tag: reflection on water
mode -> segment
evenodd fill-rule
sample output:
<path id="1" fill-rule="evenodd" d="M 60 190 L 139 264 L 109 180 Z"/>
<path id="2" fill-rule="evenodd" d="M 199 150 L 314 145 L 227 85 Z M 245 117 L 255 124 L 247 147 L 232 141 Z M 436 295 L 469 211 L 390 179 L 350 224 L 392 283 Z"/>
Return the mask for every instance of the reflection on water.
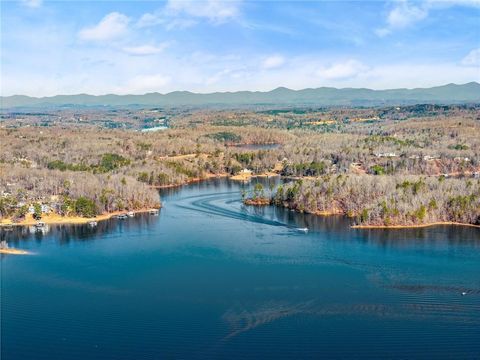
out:
<path id="1" fill-rule="evenodd" d="M 0 238 L 15 247 L 31 250 L 36 256 L 25 257 L 1 256 L 2 275 L 2 359 L 56 359 L 229 358 L 476 358 L 480 351 L 477 333 L 480 326 L 480 229 L 444 226 L 418 229 L 380 230 L 351 229 L 349 219 L 340 216 L 320 217 L 272 207 L 247 207 L 240 202 L 241 191 L 253 186 L 222 180 L 214 180 L 161 191 L 163 206 L 159 216 L 144 214 L 122 220 L 115 219 L 99 222 L 95 228 L 85 225 L 53 225 L 43 233 L 23 227 L 0 232 Z M 296 230 L 305 227 L 310 230 L 305 233 Z M 279 182 L 274 178 L 257 180 Z"/>
<path id="2" fill-rule="evenodd" d="M 480 231 L 476 228 L 459 226 L 440 225 L 435 227 L 404 229 L 360 229 L 356 230 L 360 235 L 362 241 L 375 243 L 384 246 L 396 246 L 398 247 L 407 246 L 413 242 L 427 246 L 440 247 L 445 247 L 459 245 L 467 245 L 476 249 L 480 249 L 479 235 Z"/>
<path id="3" fill-rule="evenodd" d="M 39 228 L 32 226 L 15 226 L 12 230 L 4 231 L 0 228 L 0 240 L 6 240 L 12 246 L 21 248 L 23 243 L 33 240 L 41 241 L 43 239 L 54 240 L 60 244 L 66 244 L 72 241 L 79 241 L 94 240 L 99 238 L 104 234 L 120 231 L 127 231 L 135 229 L 146 228 L 157 223 L 157 219 L 152 215 L 146 213 L 138 214 L 134 217 L 123 220 L 113 219 L 98 222 L 97 226 L 91 226 L 88 224 L 72 224 L 46 225 L 45 227 Z"/>

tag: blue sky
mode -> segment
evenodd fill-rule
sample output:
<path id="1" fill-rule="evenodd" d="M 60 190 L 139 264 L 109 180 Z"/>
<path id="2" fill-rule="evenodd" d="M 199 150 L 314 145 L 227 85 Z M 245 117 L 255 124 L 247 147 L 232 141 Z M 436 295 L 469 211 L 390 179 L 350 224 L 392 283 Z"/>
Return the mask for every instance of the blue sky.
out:
<path id="1" fill-rule="evenodd" d="M 1 1 L 1 95 L 23 94 L 37 96 L 84 93 L 92 94 L 166 92 L 181 90 L 200 92 L 248 90 L 269 90 L 281 86 L 297 89 L 323 86 L 346 87 L 364 87 L 376 89 L 425 87 L 450 83 L 463 83 L 480 80 L 480 0 L 422 1 L 282 1 L 209 0 L 127 1 L 49 1 L 43 0 Z"/>

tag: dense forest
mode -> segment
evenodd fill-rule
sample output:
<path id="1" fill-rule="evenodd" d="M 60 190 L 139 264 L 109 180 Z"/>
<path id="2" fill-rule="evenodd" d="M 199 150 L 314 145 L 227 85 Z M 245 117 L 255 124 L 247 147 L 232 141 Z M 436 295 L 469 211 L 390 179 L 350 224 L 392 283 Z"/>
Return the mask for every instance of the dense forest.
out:
<path id="1" fill-rule="evenodd" d="M 438 177 L 403 176 L 399 177 L 366 175 L 337 175 L 335 176 L 323 176 L 313 180 L 299 180 L 279 187 L 272 200 L 275 204 L 300 211 L 321 214 L 341 214 L 354 218 L 357 225 L 389 226 L 402 225 L 416 225 L 443 222 L 450 222 L 480 225 L 480 179 L 458 179 Z"/>
<path id="2" fill-rule="evenodd" d="M 49 114 L 42 114 L 40 123 L 31 120 L 21 126 L 15 121 L 2 120 L 0 131 L 0 217 L 22 219 L 28 210 L 42 205 L 62 215 L 88 216 L 115 211 L 158 207 L 161 201 L 155 188 L 178 185 L 211 177 L 235 175 L 246 169 L 253 174 L 276 174 L 295 181 L 277 190 L 274 203 L 301 211 L 342 213 L 354 217 L 358 224 L 386 225 L 395 224 L 416 224 L 441 221 L 478 223 L 479 195 L 478 174 L 480 170 L 480 132 L 479 109 L 475 107 L 451 107 L 429 106 L 405 109 L 337 109 L 314 110 L 307 109 L 218 111 L 188 109 L 170 118 L 168 129 L 150 132 L 106 127 L 84 116 L 81 123 L 58 123 L 59 113 L 52 124 L 48 122 Z M 154 120 L 150 111 L 136 111 L 132 124 L 143 114 Z M 163 119 L 165 115 L 160 110 L 155 112 Z M 105 110 L 113 120 L 111 110 Z M 36 118 L 30 114 L 26 118 Z"/>

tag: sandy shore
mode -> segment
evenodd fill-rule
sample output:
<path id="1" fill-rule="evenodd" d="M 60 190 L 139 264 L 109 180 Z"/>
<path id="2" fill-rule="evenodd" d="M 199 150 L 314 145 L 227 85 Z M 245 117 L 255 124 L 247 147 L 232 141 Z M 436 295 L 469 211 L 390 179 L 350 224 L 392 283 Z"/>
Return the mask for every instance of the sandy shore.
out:
<path id="1" fill-rule="evenodd" d="M 41 220 L 35 220 L 31 214 L 27 214 L 25 219 L 17 223 L 13 223 L 11 219 L 4 219 L 0 220 L 0 227 L 5 225 L 26 226 L 32 226 L 36 224 L 40 221 L 46 224 L 84 224 L 88 223 L 92 221 L 102 221 L 110 219 L 114 216 L 122 214 L 126 214 L 127 211 L 117 211 L 109 213 L 102 214 L 92 218 L 88 218 L 77 216 L 62 216 L 58 214 L 54 213 L 47 214 L 42 216 Z M 135 213 L 143 213 L 159 209 L 141 209 L 133 211 Z"/>
<path id="2" fill-rule="evenodd" d="M 271 200 L 268 198 L 259 198 L 255 199 L 245 199 L 244 202 L 245 205 L 256 206 L 264 206 L 269 205 L 271 204 Z"/>
<path id="3" fill-rule="evenodd" d="M 27 251 L 18 249 L 10 248 L 6 248 L 8 249 L 0 249 L 0 254 L 4 254 L 19 255 L 27 255 L 31 254 Z"/>
<path id="4" fill-rule="evenodd" d="M 340 215 L 344 215 L 343 212 L 339 211 L 321 211 L 320 210 L 313 212 L 314 215 L 321 216 L 327 216 Z"/>
<path id="5" fill-rule="evenodd" d="M 235 176 L 230 176 L 230 180 L 239 181 L 246 181 L 250 180 L 253 176 L 252 174 L 248 173 L 240 173 L 242 174 L 233 175 Z"/>
<path id="6" fill-rule="evenodd" d="M 280 175 L 274 172 L 267 172 L 259 174 L 244 173 L 238 174 L 230 177 L 231 180 L 240 181 L 247 181 L 251 179 L 252 178 L 258 177 L 267 178 L 273 177 L 280 176 Z"/>
<path id="7" fill-rule="evenodd" d="M 419 228 L 423 228 L 442 225 L 466 226 L 469 227 L 480 228 L 480 225 L 476 225 L 467 223 L 449 222 L 433 222 L 433 223 L 410 225 L 356 225 L 352 225 L 351 228 L 362 229 L 398 229 Z"/>
<path id="8" fill-rule="evenodd" d="M 480 225 L 471 224 L 467 223 L 451 222 L 431 222 L 433 223 L 419 224 L 395 225 L 352 225 L 351 228 L 360 229 L 401 229 L 418 228 L 422 228 L 445 225 L 450 226 L 463 226 L 476 228 L 480 228 Z M 339 210 L 334 210 L 332 211 L 318 211 L 312 212 L 304 211 L 307 213 L 313 214 L 319 216 L 328 216 L 337 215 L 348 216 Z"/>

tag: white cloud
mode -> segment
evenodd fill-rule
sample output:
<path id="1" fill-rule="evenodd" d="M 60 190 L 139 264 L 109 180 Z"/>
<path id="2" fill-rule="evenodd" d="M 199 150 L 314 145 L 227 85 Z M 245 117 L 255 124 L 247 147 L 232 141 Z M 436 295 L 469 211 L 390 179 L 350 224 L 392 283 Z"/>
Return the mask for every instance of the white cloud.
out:
<path id="1" fill-rule="evenodd" d="M 379 65 L 360 75 L 351 82 L 351 86 L 355 87 L 369 85 L 365 87 L 377 89 L 396 88 L 404 88 L 427 87 L 443 85 L 450 83 L 454 83 L 461 84 L 473 81 L 480 81 L 480 75 L 477 69 L 472 67 L 464 67 L 449 63 L 430 63 L 426 64 L 395 64 Z"/>
<path id="2" fill-rule="evenodd" d="M 380 37 L 384 37 L 391 34 L 393 30 L 405 28 L 427 17 L 429 7 L 427 3 L 420 3 L 417 5 L 411 4 L 406 0 L 403 0 L 396 2 L 396 5 L 390 11 L 387 16 L 386 22 L 386 26 L 375 30 L 376 35 Z"/>
<path id="3" fill-rule="evenodd" d="M 208 77 L 205 81 L 205 84 L 208 85 L 212 85 L 217 83 L 223 78 L 228 75 L 232 73 L 232 70 L 228 69 L 224 69 L 216 73 L 212 76 Z"/>
<path id="4" fill-rule="evenodd" d="M 122 50 L 123 51 L 131 55 L 141 56 L 154 55 L 159 53 L 163 51 L 168 45 L 167 43 L 162 43 L 164 44 L 156 45 L 143 45 L 127 47 L 123 47 Z"/>
<path id="5" fill-rule="evenodd" d="M 241 0 L 235 0 L 228 1 L 220 0 L 207 0 L 203 1 L 189 0 L 168 0 L 166 6 L 152 13 L 147 13 L 142 16 L 137 23 L 137 27 L 145 27 L 159 25 L 164 25 L 167 29 L 180 28 L 186 28 L 195 25 L 201 19 L 205 19 L 211 23 L 216 24 L 221 24 L 240 16 L 240 8 Z"/>
<path id="6" fill-rule="evenodd" d="M 426 0 L 427 6 L 431 7 L 432 8 L 436 7 L 437 8 L 442 8 L 454 6 L 459 6 L 476 7 L 480 7 L 480 0 Z"/>
<path id="7" fill-rule="evenodd" d="M 379 28 L 374 30 L 376 35 L 380 37 L 384 37 L 390 34 L 391 34 L 392 31 L 390 29 L 386 28 Z"/>
<path id="8" fill-rule="evenodd" d="M 369 68 L 362 63 L 356 60 L 351 59 L 344 62 L 334 64 L 328 67 L 324 67 L 317 71 L 317 75 L 322 78 L 329 80 L 343 80 L 353 78 L 357 76 L 363 72 L 366 72 Z"/>
<path id="9" fill-rule="evenodd" d="M 404 28 L 427 17 L 428 11 L 425 7 L 416 5 L 410 4 L 406 1 L 401 1 L 392 9 L 388 15 L 387 19 L 387 23 L 390 28 Z"/>
<path id="10" fill-rule="evenodd" d="M 268 72 L 260 66 L 266 57 L 247 53 L 219 54 L 200 52 L 187 52 L 182 54 L 166 51 L 159 56 L 132 56 L 123 51 L 119 44 L 111 46 L 93 47 L 86 52 L 83 48 L 55 52 L 53 56 L 47 51 L 16 69 L 7 64 L 2 71 L 2 89 L 4 95 L 23 94 L 40 96 L 62 94 L 89 93 L 98 95 L 107 93 L 130 94 L 143 94 L 147 92 L 159 92 L 164 93 L 177 90 L 186 90 L 203 93 L 219 91 L 258 90 L 264 91 L 283 86 L 294 89 L 315 88 L 324 86 L 341 87 L 364 87 L 378 89 L 408 87 L 426 87 L 451 83 L 463 83 L 480 80 L 479 68 L 474 66 L 463 66 L 458 62 L 424 61 L 378 63 L 378 58 L 369 60 L 361 58 L 335 58 L 322 53 L 311 55 L 299 55 L 286 58 L 288 66 L 284 65 Z M 157 47 L 162 43 L 138 43 L 137 45 L 148 44 Z M 27 65 L 39 71 L 24 71 Z"/>
<path id="11" fill-rule="evenodd" d="M 37 8 L 41 6 L 43 2 L 42 0 L 21 0 L 22 4 L 28 7 L 33 8 Z"/>
<path id="12" fill-rule="evenodd" d="M 167 30 L 178 29 L 183 29 L 188 28 L 198 23 L 198 21 L 190 18 L 175 18 L 167 16 L 165 14 L 162 10 L 154 13 L 147 13 L 141 16 L 136 25 L 137 27 L 141 28 L 154 26 L 159 25 L 163 25 Z"/>
<path id="13" fill-rule="evenodd" d="M 480 48 L 479 48 L 471 50 L 463 59 L 462 58 L 461 64 L 465 66 L 467 66 L 480 67 Z"/>
<path id="14" fill-rule="evenodd" d="M 141 28 L 142 27 L 146 27 L 153 26 L 164 23 L 164 19 L 158 14 L 156 13 L 146 13 L 141 16 L 136 25 Z"/>
<path id="15" fill-rule="evenodd" d="M 162 74 L 152 74 L 148 75 L 138 75 L 128 80 L 128 82 L 123 86 L 115 90 L 119 93 L 127 94 L 141 94 L 151 92 L 163 92 L 164 88 L 171 82 L 171 78 Z"/>
<path id="16" fill-rule="evenodd" d="M 166 7 L 166 11 L 175 15 L 182 14 L 192 17 L 206 18 L 215 23 L 221 23 L 231 19 L 236 18 L 239 14 L 239 1 L 209 0 L 204 1 L 186 0 L 169 0 Z"/>
<path id="17" fill-rule="evenodd" d="M 83 40 L 100 41 L 105 41 L 115 39 L 127 33 L 130 20 L 126 15 L 117 12 L 113 12 L 106 15 L 97 25 L 90 27 L 85 28 L 81 30 L 78 34 L 79 38 Z"/>
<path id="18" fill-rule="evenodd" d="M 427 0 L 414 2 L 410 2 L 407 0 L 398 0 L 387 15 L 385 27 L 374 30 L 377 36 L 384 37 L 391 34 L 395 30 L 407 28 L 418 22 L 427 18 L 432 10 L 439 10 L 448 8 L 453 6 L 476 7 L 480 7 L 480 0 Z"/>
<path id="19" fill-rule="evenodd" d="M 285 58 L 279 55 L 273 55 L 264 59 L 262 63 L 262 68 L 267 69 L 272 69 L 280 67 L 285 63 Z"/>

